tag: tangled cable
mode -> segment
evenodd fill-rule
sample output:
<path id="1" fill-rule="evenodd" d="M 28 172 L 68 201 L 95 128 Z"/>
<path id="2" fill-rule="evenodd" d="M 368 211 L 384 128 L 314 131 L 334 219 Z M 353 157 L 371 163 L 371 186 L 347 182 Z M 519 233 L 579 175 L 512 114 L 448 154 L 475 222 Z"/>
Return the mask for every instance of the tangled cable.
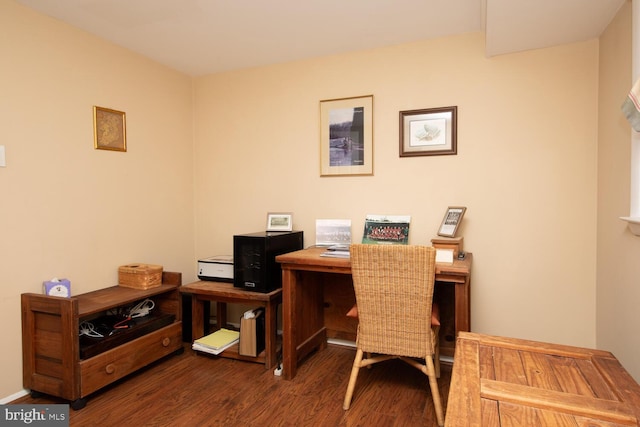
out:
<path id="1" fill-rule="evenodd" d="M 118 322 L 114 325 L 114 329 L 125 329 L 129 327 L 128 322 L 133 319 L 146 316 L 155 307 L 155 303 L 151 299 L 146 299 L 131 308 L 126 318 Z"/>
<path id="2" fill-rule="evenodd" d="M 87 321 L 83 321 L 79 326 L 79 336 L 86 336 L 94 338 L 102 338 L 105 336 L 104 335 L 97 331 L 94 326 L 93 323 Z"/>
<path id="3" fill-rule="evenodd" d="M 127 313 L 123 319 L 115 323 L 112 327 L 104 325 L 100 325 L 99 327 L 111 328 L 109 336 L 121 329 L 126 329 L 130 327 L 129 322 L 133 319 L 147 316 L 155 306 L 155 303 L 150 299 L 145 299 L 129 309 Z M 106 336 L 97 330 L 93 323 L 88 321 L 82 321 L 79 326 L 79 336 L 85 336 L 93 338 L 103 338 Z M 121 318 L 123 314 L 119 314 L 117 312 L 111 312 L 110 316 L 114 316 Z"/>

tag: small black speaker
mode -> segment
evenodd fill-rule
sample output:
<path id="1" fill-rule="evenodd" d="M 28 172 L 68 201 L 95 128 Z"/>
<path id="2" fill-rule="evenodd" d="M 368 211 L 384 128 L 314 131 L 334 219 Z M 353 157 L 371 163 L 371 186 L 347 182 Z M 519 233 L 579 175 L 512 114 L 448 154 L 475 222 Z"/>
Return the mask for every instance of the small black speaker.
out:
<path id="1" fill-rule="evenodd" d="M 274 259 L 278 255 L 303 249 L 303 231 L 279 232 L 269 232 L 265 231 L 234 236 L 234 286 L 252 291 L 267 293 L 282 287 L 282 274 L 280 266 Z"/>

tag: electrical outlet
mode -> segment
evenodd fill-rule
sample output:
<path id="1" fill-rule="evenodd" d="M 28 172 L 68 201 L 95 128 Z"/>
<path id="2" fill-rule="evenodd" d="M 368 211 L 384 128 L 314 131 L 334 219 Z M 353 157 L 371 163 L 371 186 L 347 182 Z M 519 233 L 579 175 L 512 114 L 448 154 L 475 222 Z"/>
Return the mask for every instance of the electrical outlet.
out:
<path id="1" fill-rule="evenodd" d="M 4 145 L 0 145 L 0 167 L 6 167 L 5 147 Z"/>

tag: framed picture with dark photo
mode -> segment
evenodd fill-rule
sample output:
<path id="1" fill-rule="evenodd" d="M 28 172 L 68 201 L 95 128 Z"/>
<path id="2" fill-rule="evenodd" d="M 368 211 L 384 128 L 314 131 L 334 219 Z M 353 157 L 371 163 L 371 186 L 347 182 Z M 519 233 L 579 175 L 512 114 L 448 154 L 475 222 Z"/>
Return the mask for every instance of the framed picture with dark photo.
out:
<path id="1" fill-rule="evenodd" d="M 439 229 L 438 235 L 445 237 L 455 237 L 458 228 L 466 211 L 466 207 L 449 207 L 446 212 L 442 222 Z"/>
<path id="2" fill-rule="evenodd" d="M 320 176 L 373 175 L 373 95 L 366 96 L 326 100 L 320 101 Z"/>

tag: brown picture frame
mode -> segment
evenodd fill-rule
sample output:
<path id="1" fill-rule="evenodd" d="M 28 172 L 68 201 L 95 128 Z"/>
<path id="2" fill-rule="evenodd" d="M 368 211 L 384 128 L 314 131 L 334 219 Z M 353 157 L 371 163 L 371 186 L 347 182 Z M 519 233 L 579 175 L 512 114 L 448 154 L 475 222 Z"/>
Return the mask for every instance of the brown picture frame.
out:
<path id="1" fill-rule="evenodd" d="M 457 155 L 457 105 L 448 107 L 400 111 L 399 116 L 399 157 L 405 157 L 447 155 Z"/>

